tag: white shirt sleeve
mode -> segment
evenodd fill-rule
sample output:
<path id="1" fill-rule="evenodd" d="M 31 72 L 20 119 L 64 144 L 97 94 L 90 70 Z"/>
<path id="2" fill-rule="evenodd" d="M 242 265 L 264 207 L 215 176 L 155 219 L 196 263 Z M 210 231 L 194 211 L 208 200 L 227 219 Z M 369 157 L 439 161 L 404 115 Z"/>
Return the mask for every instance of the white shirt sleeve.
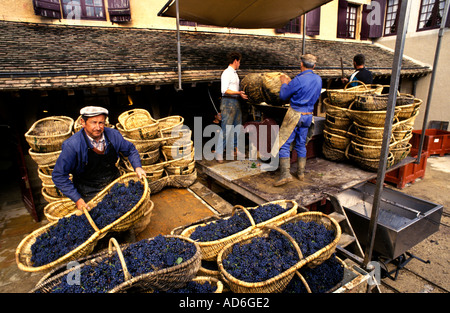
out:
<path id="1" fill-rule="evenodd" d="M 227 90 L 229 89 L 235 91 L 239 91 L 239 78 L 235 70 L 229 66 L 226 70 L 224 70 L 221 76 L 221 90 L 223 96 Z"/>

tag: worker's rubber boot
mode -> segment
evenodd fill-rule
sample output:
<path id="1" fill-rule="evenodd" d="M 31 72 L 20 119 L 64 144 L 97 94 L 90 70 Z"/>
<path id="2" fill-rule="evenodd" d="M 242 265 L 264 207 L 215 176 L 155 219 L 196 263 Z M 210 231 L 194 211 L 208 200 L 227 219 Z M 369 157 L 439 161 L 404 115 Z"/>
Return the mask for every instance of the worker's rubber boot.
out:
<path id="1" fill-rule="evenodd" d="M 306 163 L 306 157 L 300 157 L 302 158 L 297 158 L 297 176 L 299 180 L 303 180 L 304 178 L 305 169 Z"/>
<path id="2" fill-rule="evenodd" d="M 292 176 L 290 173 L 290 158 L 288 157 L 286 158 L 280 158 L 280 170 L 281 172 L 280 177 L 274 184 L 275 187 L 281 186 L 290 182 L 293 180 Z"/>

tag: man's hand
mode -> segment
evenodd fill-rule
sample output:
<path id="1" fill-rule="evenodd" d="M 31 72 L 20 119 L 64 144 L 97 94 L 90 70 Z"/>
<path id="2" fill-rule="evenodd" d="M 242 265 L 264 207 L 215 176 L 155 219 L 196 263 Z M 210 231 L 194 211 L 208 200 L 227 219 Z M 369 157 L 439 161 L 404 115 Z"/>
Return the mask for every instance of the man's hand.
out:
<path id="1" fill-rule="evenodd" d="M 290 80 L 288 76 L 284 74 L 280 76 L 280 80 L 282 84 L 288 84 Z"/>
<path id="2" fill-rule="evenodd" d="M 348 78 L 343 77 L 342 76 L 341 81 L 343 84 L 347 84 L 349 80 Z"/>
<path id="3" fill-rule="evenodd" d="M 81 198 L 75 202 L 77 209 L 76 215 L 80 215 L 84 213 L 83 211 L 83 207 L 84 207 L 88 208 L 87 203 L 86 205 L 85 201 Z"/>
<path id="4" fill-rule="evenodd" d="M 240 91 L 240 94 L 241 98 L 245 99 L 246 101 L 248 98 L 248 97 L 245 93 L 244 91 Z"/>
<path id="5" fill-rule="evenodd" d="M 141 167 L 137 167 L 135 170 L 136 174 L 138 175 L 139 179 L 145 178 L 146 177 L 146 173 Z"/>

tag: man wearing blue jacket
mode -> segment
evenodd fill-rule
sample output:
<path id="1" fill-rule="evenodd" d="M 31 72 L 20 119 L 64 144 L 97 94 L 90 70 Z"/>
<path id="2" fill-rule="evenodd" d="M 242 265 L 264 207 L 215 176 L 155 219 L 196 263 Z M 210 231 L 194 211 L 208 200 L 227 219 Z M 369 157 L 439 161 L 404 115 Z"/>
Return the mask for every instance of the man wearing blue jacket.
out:
<path id="1" fill-rule="evenodd" d="M 139 178 L 147 176 L 141 166 L 140 156 L 134 145 L 130 142 L 124 139 L 120 132 L 114 129 L 105 127 L 106 118 L 108 114 L 107 110 L 100 107 L 90 106 L 80 109 L 82 129 L 73 135 L 63 143 L 61 153 L 56 162 L 52 175 L 52 179 L 56 187 L 66 196 L 76 203 L 77 209 L 82 210 L 86 203 L 109 184 L 120 176 L 119 170 L 116 166 L 120 152 L 128 158 Z M 72 182 L 69 178 L 69 174 L 73 175 Z"/>
<path id="2" fill-rule="evenodd" d="M 306 144 L 309 127 L 313 121 L 313 114 L 314 106 L 321 95 L 322 81 L 319 75 L 312 73 L 316 63 L 316 56 L 309 54 L 301 55 L 301 73 L 289 82 L 288 76 L 281 76 L 280 99 L 285 100 L 290 99 L 290 106 L 281 125 L 279 135 L 279 144 L 280 148 L 279 153 L 281 176 L 274 184 L 274 186 L 281 186 L 293 180 L 290 171 L 290 149 L 291 143 L 295 143 L 294 148 L 297 152 L 298 157 L 297 162 L 298 167 L 297 172 L 297 176 L 300 180 L 304 180 L 304 173 L 306 162 Z"/>

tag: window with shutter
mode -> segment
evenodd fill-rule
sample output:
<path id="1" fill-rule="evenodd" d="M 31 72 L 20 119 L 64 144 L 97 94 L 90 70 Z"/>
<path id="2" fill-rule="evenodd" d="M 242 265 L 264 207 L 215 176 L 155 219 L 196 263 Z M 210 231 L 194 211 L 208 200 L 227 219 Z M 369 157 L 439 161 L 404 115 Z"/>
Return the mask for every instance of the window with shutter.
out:
<path id="1" fill-rule="evenodd" d="M 283 28 L 281 28 L 274 30 L 278 33 L 293 33 L 300 34 L 301 32 L 301 23 L 302 25 L 301 18 L 302 20 L 301 16 L 299 16 L 289 21 L 288 25 L 287 23 Z"/>
<path id="2" fill-rule="evenodd" d="M 337 38 L 347 38 L 347 12 L 348 2 L 345 0 L 339 0 L 338 7 L 338 17 L 337 34 Z"/>
<path id="3" fill-rule="evenodd" d="M 33 0 L 33 5 L 35 14 L 38 15 L 45 17 L 57 19 L 60 19 L 61 17 L 60 3 L 59 0 Z"/>
<path id="4" fill-rule="evenodd" d="M 106 20 L 105 8 L 103 0 L 61 0 L 62 4 L 62 10 L 64 18 L 69 19 L 73 19 L 77 20 L 79 19 L 102 20 Z"/>
<path id="5" fill-rule="evenodd" d="M 430 29 L 439 28 L 441 24 L 442 18 L 444 12 L 445 0 L 422 0 L 420 8 L 418 25 L 417 30 L 426 30 Z M 447 22 L 446 28 L 450 25 L 449 21 L 447 16 Z"/>
<path id="6" fill-rule="evenodd" d="M 108 10 L 111 22 L 120 23 L 132 21 L 131 20 L 130 0 L 108 0 Z"/>
<path id="7" fill-rule="evenodd" d="M 311 36 L 319 35 L 320 33 L 320 11 L 321 13 L 320 7 L 317 8 L 311 11 L 306 14 L 306 35 Z"/>

